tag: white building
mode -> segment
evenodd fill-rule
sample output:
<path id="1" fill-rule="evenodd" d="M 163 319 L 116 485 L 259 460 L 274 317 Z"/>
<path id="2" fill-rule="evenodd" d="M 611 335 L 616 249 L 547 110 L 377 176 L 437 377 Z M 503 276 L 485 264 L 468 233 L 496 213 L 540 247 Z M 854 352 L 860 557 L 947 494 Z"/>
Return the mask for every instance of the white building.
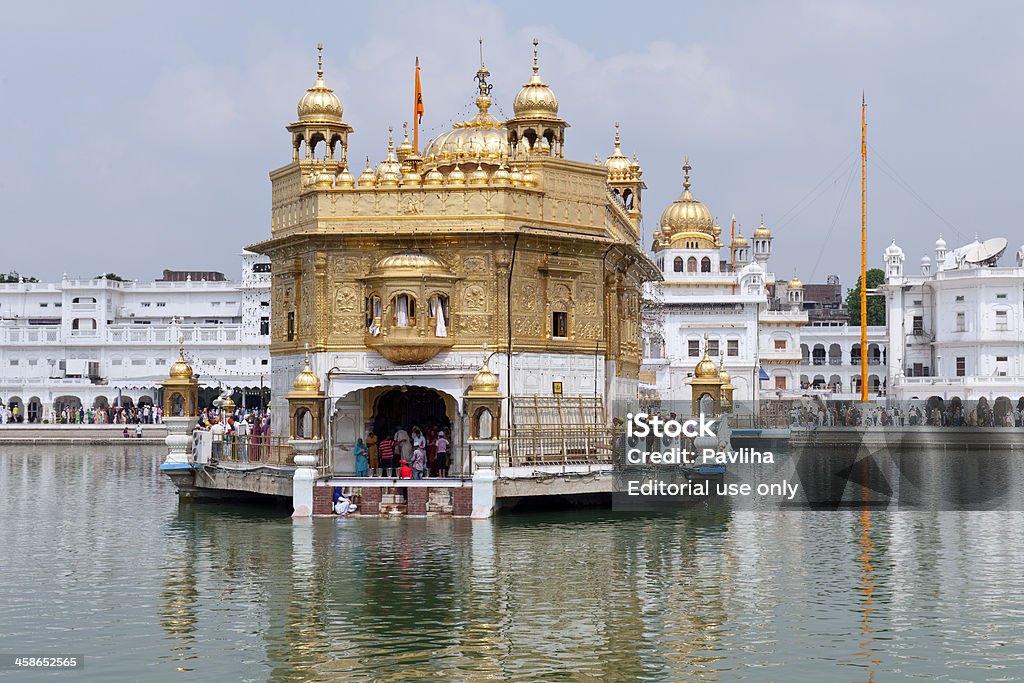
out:
<path id="1" fill-rule="evenodd" d="M 0 284 L 0 399 L 10 407 L 17 406 L 24 420 L 41 421 L 64 409 L 118 404 L 127 406 L 158 402 L 160 382 L 167 376 L 167 363 L 176 359 L 179 339 L 183 339 L 186 355 L 205 387 L 221 385 L 241 389 L 243 396 L 258 403 L 261 379 L 269 386 L 270 262 L 264 256 L 243 252 L 241 280 L 193 279 L 174 280 L 175 274 L 165 270 L 165 279 L 150 282 L 63 278 L 60 282 Z"/>
<path id="2" fill-rule="evenodd" d="M 664 281 L 650 290 L 643 379 L 664 399 L 686 399 L 689 395 L 687 381 L 704 352 L 705 338 L 710 356 L 730 373 L 736 402 L 751 401 L 758 395 L 772 398 L 800 391 L 799 368 L 801 361 L 801 329 L 809 320 L 803 309 L 803 285 L 795 275 L 789 282 L 780 282 L 766 269 L 772 247 L 772 232 L 762 224 L 753 232 L 752 244 L 741 234 L 735 234 L 723 259 L 720 227 L 715 223 L 712 212 L 690 193 L 689 162 L 685 163 L 684 193 L 662 213 L 652 248 Z M 769 302 L 768 287 L 774 286 L 783 305 Z"/>
<path id="3" fill-rule="evenodd" d="M 831 391 L 831 398 L 838 400 L 860 400 L 862 372 L 860 326 L 836 321 L 825 321 L 808 324 L 801 331 L 800 386 L 815 389 L 825 389 Z M 886 326 L 869 326 L 867 331 L 868 337 L 868 378 L 869 396 L 873 401 L 883 398 L 888 388 L 887 358 L 888 334 Z"/>
<path id="4" fill-rule="evenodd" d="M 981 243 L 977 241 L 957 249 L 947 250 L 945 241 L 940 237 L 935 246 L 935 268 L 927 255 L 921 259 L 921 275 L 907 275 L 904 271 L 905 253 L 893 242 L 884 252 L 886 279 L 883 289 L 886 297 L 890 356 L 888 367 L 889 383 L 897 400 L 957 397 L 966 400 L 1009 398 L 1015 403 L 1024 395 L 1024 246 L 1016 253 L 1016 264 L 1000 266 L 1007 240 L 998 238 Z"/>

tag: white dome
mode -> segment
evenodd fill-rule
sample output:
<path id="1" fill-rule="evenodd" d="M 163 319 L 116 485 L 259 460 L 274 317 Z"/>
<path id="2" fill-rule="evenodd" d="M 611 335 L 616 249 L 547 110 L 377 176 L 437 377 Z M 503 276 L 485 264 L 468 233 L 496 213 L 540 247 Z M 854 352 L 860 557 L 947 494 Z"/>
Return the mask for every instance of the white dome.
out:
<path id="1" fill-rule="evenodd" d="M 936 250 L 945 250 L 947 245 L 945 241 L 940 234 L 939 238 L 936 240 L 935 245 Z"/>
<path id="2" fill-rule="evenodd" d="M 883 255 L 887 258 L 894 256 L 904 257 L 904 252 L 896 243 L 894 238 L 888 247 L 887 246 Z"/>

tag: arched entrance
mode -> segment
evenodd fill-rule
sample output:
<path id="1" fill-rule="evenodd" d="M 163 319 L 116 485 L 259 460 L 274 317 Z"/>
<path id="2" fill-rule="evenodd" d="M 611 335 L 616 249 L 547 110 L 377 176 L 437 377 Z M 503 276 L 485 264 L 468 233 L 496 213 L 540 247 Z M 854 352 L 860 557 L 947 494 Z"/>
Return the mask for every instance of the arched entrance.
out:
<path id="1" fill-rule="evenodd" d="M 373 429 L 377 435 L 392 434 L 400 427 L 410 432 L 415 426 L 425 433 L 433 428 L 447 431 L 450 435 L 452 422 L 447 413 L 445 401 L 442 395 L 436 390 L 417 386 L 409 386 L 389 390 L 379 396 L 374 406 Z"/>

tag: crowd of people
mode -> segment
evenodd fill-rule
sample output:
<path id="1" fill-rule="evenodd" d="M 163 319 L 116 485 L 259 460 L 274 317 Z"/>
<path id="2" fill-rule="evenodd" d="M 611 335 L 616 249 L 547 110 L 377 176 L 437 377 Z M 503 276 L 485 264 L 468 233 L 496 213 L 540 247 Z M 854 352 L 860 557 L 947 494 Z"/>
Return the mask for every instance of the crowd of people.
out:
<path id="1" fill-rule="evenodd" d="M 392 432 L 386 432 L 382 437 L 372 431 L 365 439 L 359 438 L 355 447 L 356 477 L 387 477 L 405 479 L 423 479 L 429 477 L 448 477 L 450 465 L 451 443 L 447 432 L 438 425 L 433 425 L 424 431 L 417 425 L 408 430 L 400 426 Z"/>
<path id="2" fill-rule="evenodd" d="M 896 406 L 887 407 L 877 406 L 864 408 L 850 404 L 827 404 L 820 402 L 812 405 L 794 406 L 790 413 L 791 424 L 798 427 L 875 426 L 988 427 L 1024 427 L 1024 397 L 1015 405 L 1002 406 L 998 412 L 984 397 L 975 403 L 966 404 L 955 399 L 948 402 L 931 402 L 922 405 Z"/>
<path id="3" fill-rule="evenodd" d="M 128 407 L 114 405 L 85 408 L 81 406 L 60 406 L 54 409 L 49 416 L 26 416 L 23 408 L 19 404 L 5 405 L 0 401 L 0 424 L 13 424 L 29 422 L 49 424 L 157 424 L 162 421 L 163 411 L 161 407 L 148 404 Z"/>

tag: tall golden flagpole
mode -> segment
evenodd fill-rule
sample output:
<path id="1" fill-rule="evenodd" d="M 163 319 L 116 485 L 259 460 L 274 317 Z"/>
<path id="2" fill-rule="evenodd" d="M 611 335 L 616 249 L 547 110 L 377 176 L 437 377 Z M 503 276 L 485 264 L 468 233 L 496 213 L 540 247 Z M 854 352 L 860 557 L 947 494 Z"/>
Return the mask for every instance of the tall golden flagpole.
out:
<path id="1" fill-rule="evenodd" d="M 860 350 L 861 378 L 861 401 L 868 402 L 868 355 L 867 332 L 867 291 L 866 224 L 866 99 L 862 91 L 862 142 L 861 146 L 862 168 L 862 200 L 861 223 L 861 279 L 860 298 L 861 346 Z"/>

